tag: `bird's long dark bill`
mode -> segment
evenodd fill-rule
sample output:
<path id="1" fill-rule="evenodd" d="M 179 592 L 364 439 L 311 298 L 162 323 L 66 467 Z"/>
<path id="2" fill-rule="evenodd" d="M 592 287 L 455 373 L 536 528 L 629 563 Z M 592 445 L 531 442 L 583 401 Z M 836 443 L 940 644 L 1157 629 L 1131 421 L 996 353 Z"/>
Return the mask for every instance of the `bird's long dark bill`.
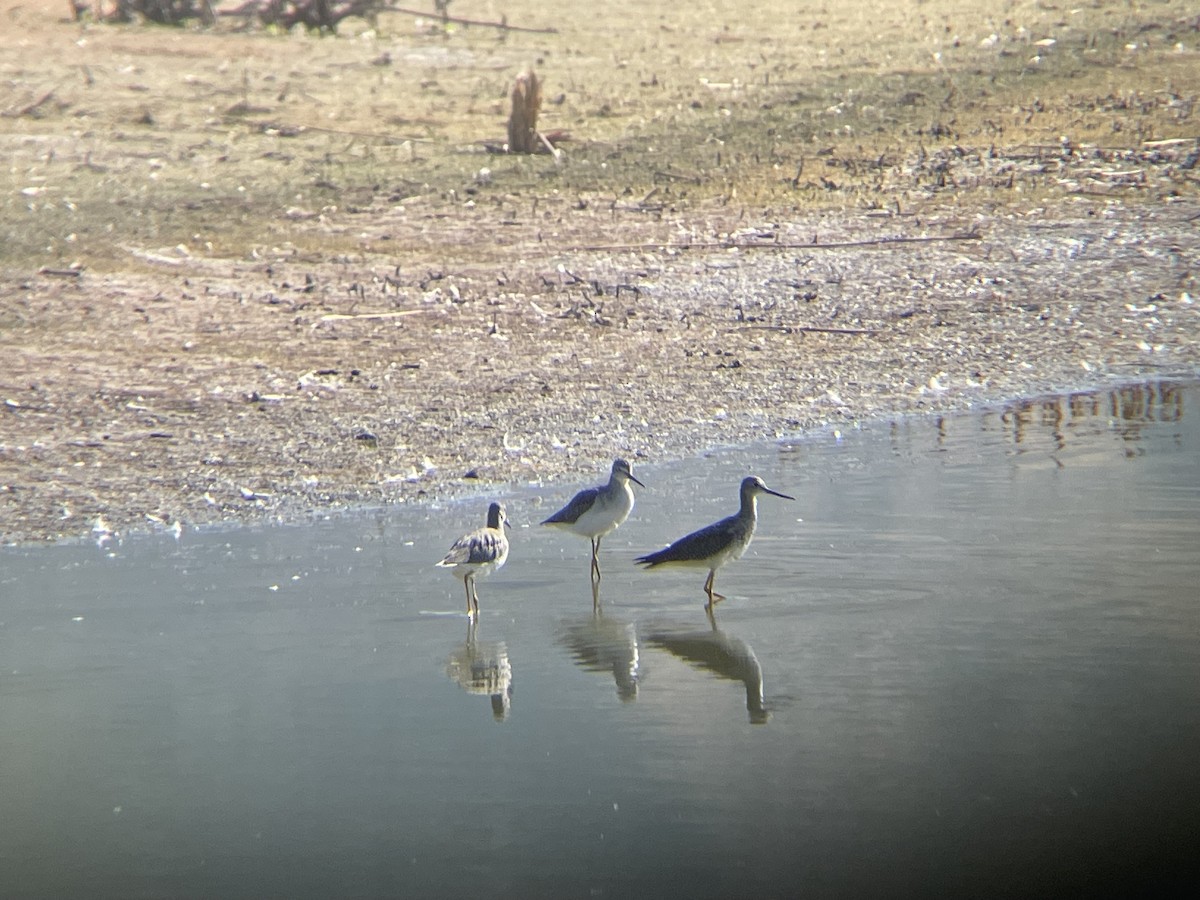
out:
<path id="1" fill-rule="evenodd" d="M 792 496 L 781 493 L 767 488 L 762 488 L 763 492 L 770 494 L 777 497 L 794 501 L 796 498 Z"/>
<path id="2" fill-rule="evenodd" d="M 628 476 L 630 480 L 642 487 L 645 488 L 645 484 L 635 477 L 630 473 Z"/>

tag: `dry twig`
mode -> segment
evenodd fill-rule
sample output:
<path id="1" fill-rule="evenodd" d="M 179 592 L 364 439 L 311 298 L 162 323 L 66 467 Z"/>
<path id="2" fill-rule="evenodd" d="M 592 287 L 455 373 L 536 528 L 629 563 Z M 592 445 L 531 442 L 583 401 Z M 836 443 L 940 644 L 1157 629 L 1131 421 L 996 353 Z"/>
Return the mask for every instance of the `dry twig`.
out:
<path id="1" fill-rule="evenodd" d="M 838 249 L 859 247 L 876 248 L 907 244 L 960 241 L 981 240 L 982 236 L 976 230 L 945 235 L 902 236 L 850 241 L 818 242 L 773 242 L 751 243 L 732 241 L 722 242 L 714 241 L 679 244 L 672 243 L 589 245 L 569 247 L 563 249 L 576 252 L 656 252 L 692 250 L 757 250 Z"/>
<path id="2" fill-rule="evenodd" d="M 500 22 L 485 21 L 449 16 L 443 12 L 439 17 L 444 22 L 458 24 L 466 26 L 489 27 L 509 31 L 542 34 L 558 34 L 558 29 L 551 27 L 536 28 L 510 25 L 503 16 Z M 392 5 L 387 5 L 386 10 L 394 12 L 422 16 L 430 16 L 429 12 Z"/>

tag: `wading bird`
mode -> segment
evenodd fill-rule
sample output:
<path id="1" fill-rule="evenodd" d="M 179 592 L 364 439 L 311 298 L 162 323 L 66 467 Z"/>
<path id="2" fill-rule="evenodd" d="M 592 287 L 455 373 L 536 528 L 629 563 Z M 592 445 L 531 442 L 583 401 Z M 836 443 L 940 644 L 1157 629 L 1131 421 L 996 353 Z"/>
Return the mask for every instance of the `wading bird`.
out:
<path id="1" fill-rule="evenodd" d="M 443 560 L 437 563 L 437 567 L 450 568 L 455 576 L 463 580 L 467 599 L 467 616 L 477 614 L 479 609 L 475 578 L 479 575 L 486 575 L 504 565 L 509 551 L 509 543 L 504 529 L 510 526 L 504 506 L 494 501 L 489 507 L 486 526 L 462 537 L 454 543 Z"/>
<path id="2" fill-rule="evenodd" d="M 749 476 L 742 481 L 740 489 L 740 507 L 739 512 L 687 535 L 662 550 L 639 557 L 634 561 L 649 568 L 661 566 L 676 566 L 708 569 L 709 573 L 704 586 L 709 608 L 725 598 L 712 590 L 716 571 L 728 562 L 740 558 L 752 540 L 757 520 L 757 496 L 764 493 L 791 500 L 796 498 L 769 489 L 758 476 Z"/>
<path id="3" fill-rule="evenodd" d="M 553 526 L 590 539 L 592 548 L 591 565 L 591 575 L 594 582 L 601 578 L 598 557 L 601 539 L 625 521 L 634 506 L 635 498 L 630 482 L 646 487 L 632 473 L 630 464 L 622 459 L 616 459 L 612 465 L 610 479 L 606 485 L 583 490 L 576 494 L 567 505 L 540 524 Z"/>

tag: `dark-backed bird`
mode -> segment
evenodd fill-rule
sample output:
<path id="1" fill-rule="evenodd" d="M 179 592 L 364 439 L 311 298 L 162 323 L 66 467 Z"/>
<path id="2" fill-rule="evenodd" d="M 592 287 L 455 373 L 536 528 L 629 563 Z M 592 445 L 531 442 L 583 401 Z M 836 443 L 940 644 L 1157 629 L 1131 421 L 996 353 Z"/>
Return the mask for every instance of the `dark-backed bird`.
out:
<path id="1" fill-rule="evenodd" d="M 769 489 L 758 476 L 748 476 L 741 483 L 739 512 L 687 535 L 662 550 L 639 557 L 634 561 L 649 568 L 664 566 L 676 566 L 708 569 L 709 573 L 704 585 L 709 607 L 725 598 L 713 590 L 715 574 L 720 567 L 741 557 L 753 538 L 757 520 L 757 496 L 764 493 L 791 500 L 796 498 Z"/>
<path id="2" fill-rule="evenodd" d="M 504 565 L 509 551 L 509 543 L 504 529 L 510 526 L 505 508 L 501 503 L 493 502 L 489 507 L 486 526 L 462 537 L 454 543 L 443 560 L 437 563 L 437 567 L 450 568 L 455 576 L 463 580 L 467 599 L 467 615 L 477 614 L 479 607 L 475 579 L 479 575 L 486 575 Z"/>
<path id="3" fill-rule="evenodd" d="M 540 524 L 553 526 L 590 539 L 592 548 L 591 573 L 593 580 L 600 581 L 598 554 L 602 538 L 613 531 L 626 520 L 634 505 L 635 499 L 630 482 L 646 487 L 632 473 L 630 464 L 623 459 L 616 459 L 612 465 L 610 479 L 606 485 L 583 490 L 576 494 L 567 505 Z"/>

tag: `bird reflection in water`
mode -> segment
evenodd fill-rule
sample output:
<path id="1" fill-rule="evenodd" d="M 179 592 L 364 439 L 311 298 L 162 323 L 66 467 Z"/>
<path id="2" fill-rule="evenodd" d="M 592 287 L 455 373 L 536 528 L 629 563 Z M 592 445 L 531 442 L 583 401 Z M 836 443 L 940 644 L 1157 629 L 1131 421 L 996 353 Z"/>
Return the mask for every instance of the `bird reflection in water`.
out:
<path id="1" fill-rule="evenodd" d="M 713 611 L 710 606 L 706 611 L 710 626 L 708 630 L 682 631 L 662 629 L 648 634 L 647 639 L 651 644 L 666 650 L 700 670 L 712 672 L 720 677 L 742 682 L 745 689 L 749 721 L 754 724 L 765 724 L 771 716 L 764 703 L 762 668 L 753 650 L 745 641 L 729 635 L 719 628 Z"/>
<path id="2" fill-rule="evenodd" d="M 447 676 L 470 694 L 490 696 L 493 715 L 496 721 L 503 721 L 507 716 L 511 705 L 512 693 L 512 669 L 504 641 L 481 641 L 476 638 L 477 620 L 472 616 L 468 621 L 467 637 L 465 643 L 449 655 L 446 671 Z"/>
<path id="3" fill-rule="evenodd" d="M 637 698 L 641 673 L 641 663 L 638 639 L 634 625 L 605 615 L 599 599 L 599 583 L 592 582 L 593 612 L 588 618 L 567 624 L 562 628 L 560 640 L 572 655 L 576 664 L 586 671 L 610 673 L 615 681 L 618 698 L 629 703 Z"/>

